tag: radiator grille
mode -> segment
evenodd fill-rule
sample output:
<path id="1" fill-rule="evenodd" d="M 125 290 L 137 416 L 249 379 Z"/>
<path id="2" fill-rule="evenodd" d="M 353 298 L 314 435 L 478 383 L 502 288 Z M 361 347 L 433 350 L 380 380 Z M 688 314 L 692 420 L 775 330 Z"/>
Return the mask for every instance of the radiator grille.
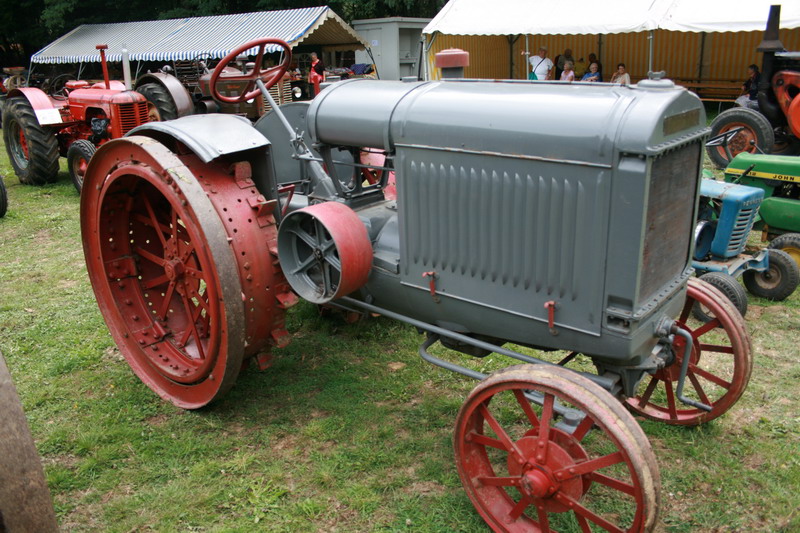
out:
<path id="1" fill-rule="evenodd" d="M 283 82 L 279 82 L 268 89 L 269 93 L 279 106 L 280 105 L 292 102 L 292 88 L 290 80 L 284 80 Z M 262 100 L 262 114 L 271 110 L 269 103 L 264 97 Z"/>
<path id="2" fill-rule="evenodd" d="M 147 102 L 135 102 L 133 103 L 129 103 L 117 104 L 118 111 L 117 115 L 120 120 L 121 134 L 125 134 L 137 126 L 149 121 L 148 115 Z"/>
<path id="3" fill-rule="evenodd" d="M 733 257 L 741 253 L 744 249 L 756 215 L 757 209 L 750 207 L 741 209 L 736 218 L 730 240 L 727 248 L 728 256 Z"/>
<path id="4" fill-rule="evenodd" d="M 607 170 L 572 166 L 567 174 L 556 165 L 538 165 L 507 159 L 498 161 L 486 156 L 460 155 L 459 165 L 452 164 L 452 155 L 437 153 L 419 153 L 417 158 L 401 158 L 402 177 L 398 176 L 398 194 L 401 199 L 401 276 L 404 282 L 428 290 L 428 280 L 421 275 L 429 271 L 437 272 L 437 286 L 443 294 L 527 315 L 547 317 L 543 302 L 554 299 L 559 302 L 559 320 L 589 331 L 600 331 L 600 305 L 603 286 L 603 266 L 606 247 L 607 207 L 611 177 Z"/>
<path id="5" fill-rule="evenodd" d="M 679 276 L 687 265 L 694 223 L 694 209 L 698 183 L 698 176 L 701 148 L 699 142 L 681 148 L 656 158 L 651 165 L 649 192 L 646 216 L 646 227 L 639 298 L 639 303 L 646 301 L 667 283 Z"/>

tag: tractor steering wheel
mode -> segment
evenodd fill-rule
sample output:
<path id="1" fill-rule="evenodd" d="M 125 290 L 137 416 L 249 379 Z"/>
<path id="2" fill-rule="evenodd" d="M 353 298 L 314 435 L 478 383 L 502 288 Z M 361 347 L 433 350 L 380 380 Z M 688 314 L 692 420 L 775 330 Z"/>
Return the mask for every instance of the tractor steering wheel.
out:
<path id="1" fill-rule="evenodd" d="M 232 104 L 244 102 L 257 96 L 261 91 L 257 88 L 253 89 L 257 79 L 261 79 L 268 90 L 280 80 L 291 64 L 291 48 L 285 41 L 274 38 L 262 38 L 247 43 L 239 47 L 228 54 L 216 65 L 210 80 L 210 85 L 212 97 L 220 102 Z M 225 96 L 220 93 L 217 87 L 221 75 L 225 68 L 244 52 L 255 47 L 259 47 L 253 70 L 247 73 L 223 76 L 223 81 L 244 81 L 248 82 L 242 93 L 237 96 Z M 279 65 L 262 70 L 262 62 L 266 47 L 270 44 L 280 45 L 284 50 L 284 59 Z"/>

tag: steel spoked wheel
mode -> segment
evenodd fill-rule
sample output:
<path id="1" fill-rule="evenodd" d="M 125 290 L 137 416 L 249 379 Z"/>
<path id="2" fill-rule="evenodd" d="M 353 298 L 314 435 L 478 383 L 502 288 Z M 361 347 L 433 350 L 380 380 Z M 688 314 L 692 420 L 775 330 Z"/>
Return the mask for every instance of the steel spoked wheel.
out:
<path id="1" fill-rule="evenodd" d="M 562 531 L 566 530 L 649 531 L 654 527 L 659 503 L 660 479 L 655 458 L 644 434 L 631 415 L 608 393 L 592 382 L 563 368 L 528 365 L 520 365 L 492 374 L 473 390 L 459 412 L 454 439 L 455 456 L 461 481 L 474 506 L 494 531 Z M 563 422 L 571 418 L 572 426 Z"/>
<path id="2" fill-rule="evenodd" d="M 103 315 L 122 353 L 138 376 L 161 396 L 184 408 L 196 408 L 208 403 L 232 385 L 241 366 L 244 352 L 242 291 L 223 225 L 203 190 L 186 167 L 159 143 L 133 138 L 96 153 L 100 166 L 111 168 L 104 176 L 88 175 L 82 201 L 82 231 L 88 271 Z"/>
<path id="3" fill-rule="evenodd" d="M 750 378 L 753 363 L 749 336 L 745 329 L 743 319 L 730 302 L 718 289 L 699 279 L 690 278 L 686 302 L 678 320 L 679 326 L 691 332 L 693 344 L 690 348 L 688 373 L 683 392 L 687 397 L 711 406 L 713 410 L 707 411 L 682 404 L 676 397 L 676 390 L 685 350 L 684 339 L 675 335 L 674 347 L 675 357 L 671 364 L 645 379 L 640 387 L 641 394 L 627 400 L 627 406 L 634 412 L 647 418 L 675 425 L 696 425 L 710 421 L 728 411 L 738 400 L 746 388 Z M 697 304 L 705 309 L 710 321 L 704 324 L 689 320 L 691 310 Z"/>

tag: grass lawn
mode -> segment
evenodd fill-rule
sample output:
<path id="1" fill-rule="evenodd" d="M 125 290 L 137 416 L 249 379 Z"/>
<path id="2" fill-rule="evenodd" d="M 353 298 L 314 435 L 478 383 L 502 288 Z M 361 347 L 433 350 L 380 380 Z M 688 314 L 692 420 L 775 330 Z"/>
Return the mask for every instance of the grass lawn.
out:
<path id="1" fill-rule="evenodd" d="M 422 338 L 414 329 L 381 317 L 351 326 L 336 318 L 320 318 L 315 307 L 301 302 L 290 311 L 287 322 L 294 342 L 275 353 L 275 364 L 265 372 L 247 370 L 224 400 L 198 412 L 184 412 L 161 400 L 134 376 L 112 342 L 88 282 L 79 232 L 79 199 L 63 166 L 60 182 L 44 187 L 20 186 L 0 146 L 0 170 L 9 193 L 9 212 L 0 222 L 0 347 L 17 385 L 41 457 L 63 531 L 483 531 L 487 529 L 461 488 L 453 459 L 451 439 L 456 413 L 475 382 L 424 363 L 416 354 Z M 660 531 L 800 531 L 800 362 L 800 293 L 779 305 L 750 296 L 747 324 L 753 342 L 755 365 L 749 389 L 731 412 L 703 427 L 688 429 L 641 421 L 657 456 L 663 484 Z M 475 368 L 498 366 L 501 360 L 492 357 L 471 362 Z"/>

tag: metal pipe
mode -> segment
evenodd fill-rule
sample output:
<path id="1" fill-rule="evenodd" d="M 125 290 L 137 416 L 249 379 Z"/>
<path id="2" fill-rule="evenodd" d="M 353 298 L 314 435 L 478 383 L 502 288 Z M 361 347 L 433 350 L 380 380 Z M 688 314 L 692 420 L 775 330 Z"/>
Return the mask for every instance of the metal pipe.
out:
<path id="1" fill-rule="evenodd" d="M 654 46 L 654 31 L 650 30 L 647 37 L 649 45 L 648 62 L 648 72 L 653 72 L 653 68 Z"/>
<path id="2" fill-rule="evenodd" d="M 123 76 L 125 88 L 126 92 L 132 90 L 132 84 L 130 63 L 130 59 L 128 49 L 124 43 L 122 46 L 122 56 Z"/>
<path id="3" fill-rule="evenodd" d="M 526 355 L 462 334 L 396 313 L 349 297 L 338 299 L 341 302 L 409 324 L 419 329 L 471 345 L 530 364 L 541 364 L 553 366 L 559 366 L 554 363 Z M 614 391 L 618 380 L 576 370 L 575 372 L 592 381 L 609 391 Z"/>
<path id="4" fill-rule="evenodd" d="M 681 336 L 685 341 L 685 346 L 676 393 L 677 398 L 683 403 L 708 412 L 712 411 L 712 406 L 688 398 L 683 395 L 683 389 L 688 372 L 688 368 L 691 357 L 691 351 L 694 344 L 694 340 L 690 332 L 674 324 L 671 329 L 672 333 Z"/>

